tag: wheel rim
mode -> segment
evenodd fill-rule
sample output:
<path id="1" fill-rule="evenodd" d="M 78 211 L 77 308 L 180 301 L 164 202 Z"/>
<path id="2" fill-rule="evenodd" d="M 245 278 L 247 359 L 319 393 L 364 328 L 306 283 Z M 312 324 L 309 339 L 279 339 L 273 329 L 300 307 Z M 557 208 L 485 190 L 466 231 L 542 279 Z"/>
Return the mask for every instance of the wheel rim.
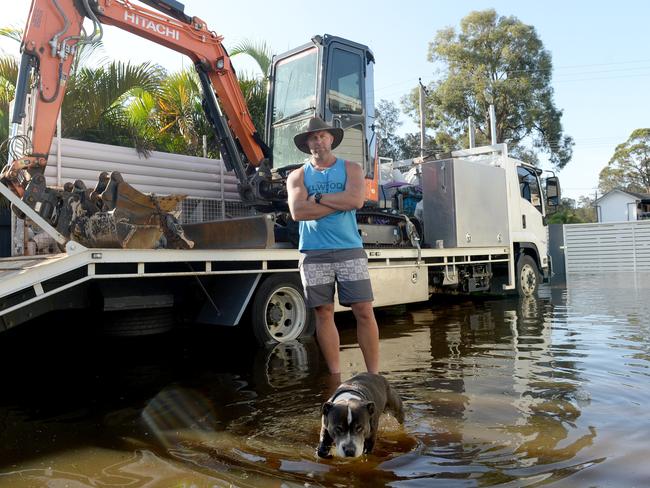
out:
<path id="1" fill-rule="evenodd" d="M 524 295 L 529 296 L 533 295 L 536 289 L 537 285 L 537 276 L 535 271 L 532 266 L 528 264 L 524 264 L 521 269 L 521 288 Z"/>
<path id="2" fill-rule="evenodd" d="M 304 328 L 307 317 L 307 309 L 301 294 L 295 289 L 291 287 L 280 287 L 270 296 L 266 304 L 264 317 L 266 328 L 270 336 L 275 340 L 279 342 L 283 342 L 295 339 L 299 336 Z"/>

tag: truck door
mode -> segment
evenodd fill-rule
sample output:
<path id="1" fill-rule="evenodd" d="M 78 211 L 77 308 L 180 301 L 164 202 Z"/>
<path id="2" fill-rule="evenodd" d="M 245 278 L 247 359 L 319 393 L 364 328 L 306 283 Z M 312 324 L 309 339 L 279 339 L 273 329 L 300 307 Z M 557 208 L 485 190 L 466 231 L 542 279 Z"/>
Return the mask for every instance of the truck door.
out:
<path id="1" fill-rule="evenodd" d="M 521 233 L 518 240 L 521 242 L 529 242 L 535 244 L 539 253 L 541 259 L 544 267 L 547 254 L 547 230 L 544 221 L 544 212 L 545 214 L 543 199 L 539 178 L 535 169 L 527 166 L 522 165 L 517 167 L 517 171 L 520 193 L 521 197 L 519 206 L 520 212 L 518 225 L 521 229 Z"/>

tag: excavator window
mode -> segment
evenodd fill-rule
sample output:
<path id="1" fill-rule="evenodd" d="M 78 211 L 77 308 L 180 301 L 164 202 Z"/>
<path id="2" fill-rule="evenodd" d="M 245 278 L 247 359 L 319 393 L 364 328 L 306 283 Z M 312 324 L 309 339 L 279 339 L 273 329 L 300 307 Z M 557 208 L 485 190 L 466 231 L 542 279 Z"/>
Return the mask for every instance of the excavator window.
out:
<path id="1" fill-rule="evenodd" d="M 326 105 L 331 115 L 334 126 L 341 127 L 344 131 L 344 139 L 336 151 L 337 156 L 344 159 L 362 164 L 367 171 L 365 163 L 364 140 L 365 123 L 363 99 L 363 91 L 364 77 L 362 51 L 357 48 L 345 45 L 341 42 L 336 42 L 331 44 L 327 74 L 326 93 Z"/>
<path id="2" fill-rule="evenodd" d="M 358 54 L 340 49 L 334 49 L 334 60 L 331 65 L 332 71 L 330 74 L 328 90 L 329 107 L 331 112 L 335 114 L 361 114 L 363 110 L 361 89 L 362 85 L 362 71 L 361 58 Z"/>
<path id="3" fill-rule="evenodd" d="M 273 124 L 279 124 L 303 114 L 306 109 L 315 108 L 316 98 L 317 66 L 317 51 L 315 48 L 278 62 L 276 67 L 274 87 Z"/>
<path id="4" fill-rule="evenodd" d="M 296 148 L 293 142 L 293 137 L 310 117 L 314 116 L 317 100 L 318 50 L 314 47 L 279 61 L 275 68 L 272 113 L 272 140 L 274 168 L 277 168 L 302 162 L 307 156 Z"/>

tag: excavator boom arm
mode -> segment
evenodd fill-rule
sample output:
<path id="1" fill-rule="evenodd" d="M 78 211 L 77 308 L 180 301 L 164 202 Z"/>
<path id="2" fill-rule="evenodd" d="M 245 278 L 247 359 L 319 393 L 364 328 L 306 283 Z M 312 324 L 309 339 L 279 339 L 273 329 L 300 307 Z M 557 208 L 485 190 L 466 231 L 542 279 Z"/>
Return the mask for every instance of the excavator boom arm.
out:
<path id="1" fill-rule="evenodd" d="M 240 154 L 240 147 L 248 163 L 257 168 L 270 154 L 256 131 L 240 88 L 229 56 L 222 44 L 222 37 L 209 30 L 205 22 L 196 17 L 189 17 L 182 12 L 182 5 L 172 0 L 145 0 L 147 4 L 160 10 L 152 10 L 125 0 L 33 0 L 22 43 L 22 59 L 13 122 L 18 123 L 25 117 L 24 102 L 29 71 L 36 69 L 38 95 L 34 101 L 34 119 L 31 138 L 32 151 L 17 165 L 17 169 L 27 169 L 31 173 L 42 173 L 51 144 L 75 53 L 80 44 L 87 41 L 87 36 L 83 35 L 83 22 L 85 17 L 91 18 L 95 23 L 112 25 L 188 56 L 196 66 L 204 93 L 209 118 L 218 134 L 225 163 L 230 170 L 234 170 L 242 185 L 246 185 L 246 166 Z"/>

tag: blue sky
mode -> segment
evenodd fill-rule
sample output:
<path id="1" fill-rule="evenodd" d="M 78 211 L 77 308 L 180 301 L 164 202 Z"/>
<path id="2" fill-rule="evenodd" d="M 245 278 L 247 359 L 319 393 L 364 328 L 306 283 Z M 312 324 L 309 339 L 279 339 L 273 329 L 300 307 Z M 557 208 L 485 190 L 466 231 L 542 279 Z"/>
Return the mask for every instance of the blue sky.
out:
<path id="1" fill-rule="evenodd" d="M 224 36 L 224 44 L 228 47 L 243 39 L 267 41 L 277 53 L 305 43 L 315 34 L 329 34 L 341 36 L 369 45 L 376 56 L 375 82 L 376 100 L 387 99 L 397 102 L 422 78 L 425 83 L 434 77 L 434 66 L 426 60 L 428 45 L 440 28 L 457 25 L 469 11 L 493 8 L 501 15 L 512 15 L 535 27 L 544 45 L 551 53 L 554 65 L 553 82 L 556 106 L 564 112 L 562 121 L 565 132 L 576 141 L 573 159 L 560 174 L 564 195 L 573 198 L 587 194 L 593 196 L 598 182 L 598 173 L 608 162 L 617 144 L 625 141 L 635 128 L 650 126 L 650 100 L 648 86 L 650 79 L 650 2 L 625 0 L 617 2 L 548 1 L 544 2 L 516 1 L 428 1 L 400 0 L 307 2 L 295 0 L 250 0 L 242 2 L 199 0 L 185 0 L 185 13 L 203 18 L 213 30 Z M 189 64 L 182 56 L 110 27 L 105 30 L 104 44 L 109 57 L 136 62 L 153 61 L 173 71 Z M 4 2 L 2 25 L 23 26 L 30 4 L 28 0 Z M 240 57 L 233 61 L 238 70 L 253 70 L 253 64 Z M 17 44 L 0 40 L 0 48 L 6 52 L 17 51 Z M 418 126 L 404 116 L 403 130 L 416 131 Z"/>

